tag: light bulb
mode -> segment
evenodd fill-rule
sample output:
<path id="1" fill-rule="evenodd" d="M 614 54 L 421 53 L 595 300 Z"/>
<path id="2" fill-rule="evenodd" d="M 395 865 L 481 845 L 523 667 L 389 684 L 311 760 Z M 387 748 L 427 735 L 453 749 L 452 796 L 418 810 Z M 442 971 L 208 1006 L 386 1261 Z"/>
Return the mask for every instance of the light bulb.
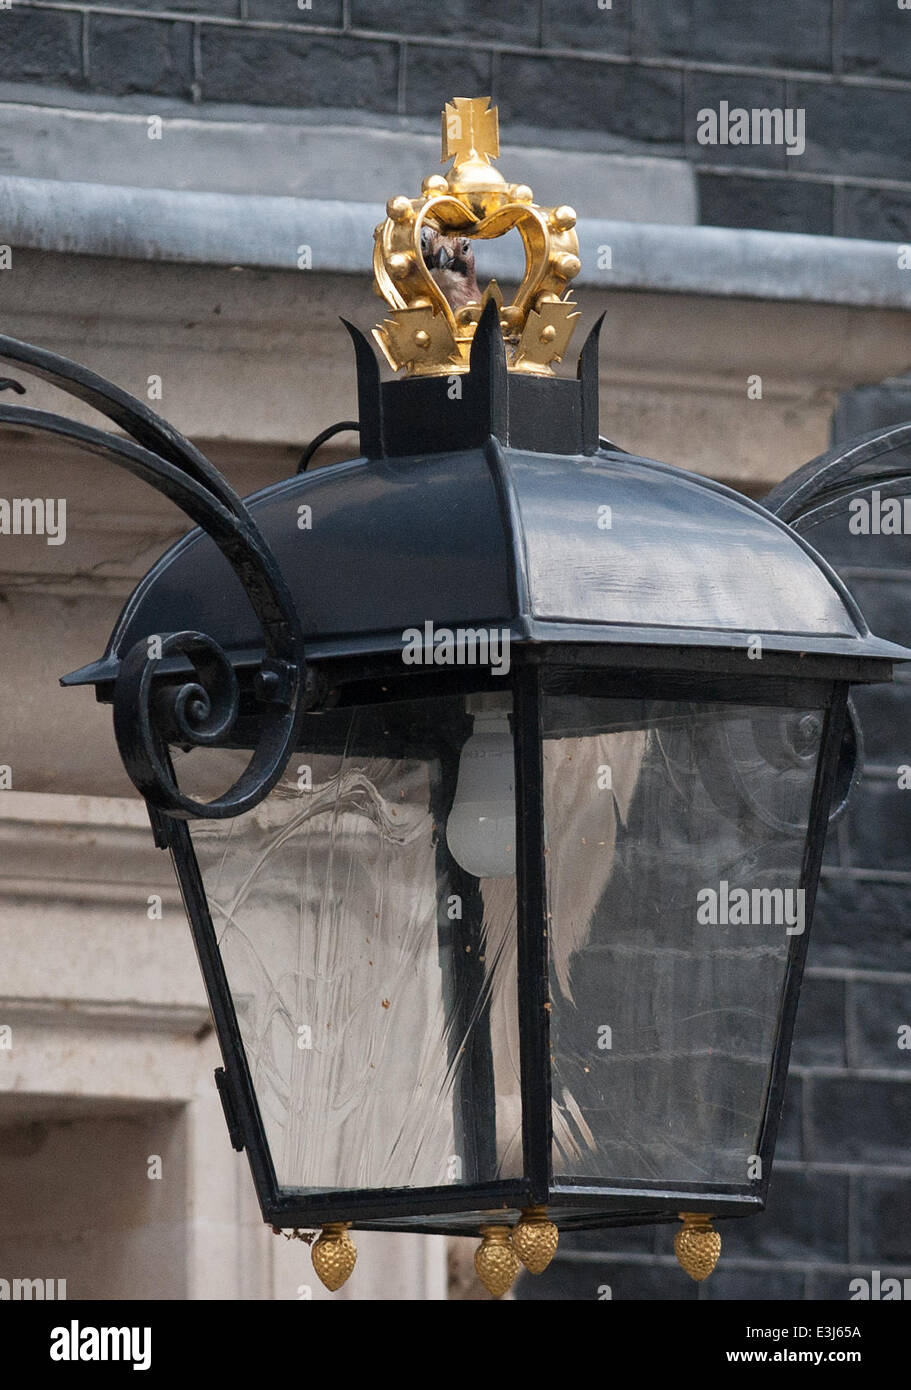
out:
<path id="1" fill-rule="evenodd" d="M 482 710 L 475 714 L 473 732 L 462 748 L 456 791 L 447 824 L 447 842 L 451 855 L 461 867 L 478 878 L 506 878 L 514 875 L 516 823 L 514 781 L 514 746 L 507 713 L 501 711 Z"/>

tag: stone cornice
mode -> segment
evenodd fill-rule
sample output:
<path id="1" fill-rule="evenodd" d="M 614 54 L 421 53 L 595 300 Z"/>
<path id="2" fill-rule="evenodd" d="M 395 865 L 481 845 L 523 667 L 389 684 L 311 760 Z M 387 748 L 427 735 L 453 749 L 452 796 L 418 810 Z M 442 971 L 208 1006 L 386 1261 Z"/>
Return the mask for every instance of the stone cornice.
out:
<path id="1" fill-rule="evenodd" d="M 8 176 L 0 177 L 0 228 L 4 242 L 15 248 L 136 260 L 297 272 L 300 247 L 307 246 L 313 271 L 325 274 L 370 274 L 374 227 L 384 217 L 382 204 L 341 200 L 219 193 Z M 901 309 L 911 308 L 911 269 L 900 268 L 897 244 L 745 229 L 641 223 L 581 217 L 578 226 L 582 270 L 575 283 L 610 288 Z M 484 272 L 507 280 L 516 268 L 508 245 L 485 246 Z M 610 246 L 610 266 L 600 250 Z"/>

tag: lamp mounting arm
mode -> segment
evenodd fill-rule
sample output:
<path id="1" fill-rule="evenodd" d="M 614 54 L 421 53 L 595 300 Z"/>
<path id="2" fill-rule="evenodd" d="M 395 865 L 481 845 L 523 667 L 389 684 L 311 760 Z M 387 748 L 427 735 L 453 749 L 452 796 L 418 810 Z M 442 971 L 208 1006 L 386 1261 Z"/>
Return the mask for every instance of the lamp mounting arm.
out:
<path id="1" fill-rule="evenodd" d="M 209 802 L 200 802 L 180 791 L 168 751 L 168 733 L 191 746 L 211 745 L 224 739 L 237 719 L 239 699 L 237 678 L 230 658 L 212 638 L 200 632 L 156 633 L 137 643 L 122 660 L 114 691 L 114 725 L 118 746 L 128 775 L 153 809 L 169 817 L 221 819 L 241 814 L 261 802 L 281 776 L 299 733 L 300 723 L 313 692 L 305 656 L 303 635 L 294 601 L 273 553 L 243 501 L 213 464 L 187 439 L 142 402 L 93 372 L 61 356 L 0 334 L 0 362 L 15 365 L 91 406 L 125 432 L 128 438 L 43 410 L 0 402 L 0 426 L 50 434 L 120 466 L 173 501 L 212 538 L 240 580 L 262 629 L 265 655 L 253 684 L 261 715 L 259 739 L 247 766 L 231 788 Z M 161 682 L 160 662 L 178 655 L 190 660 L 195 677 L 178 685 Z"/>

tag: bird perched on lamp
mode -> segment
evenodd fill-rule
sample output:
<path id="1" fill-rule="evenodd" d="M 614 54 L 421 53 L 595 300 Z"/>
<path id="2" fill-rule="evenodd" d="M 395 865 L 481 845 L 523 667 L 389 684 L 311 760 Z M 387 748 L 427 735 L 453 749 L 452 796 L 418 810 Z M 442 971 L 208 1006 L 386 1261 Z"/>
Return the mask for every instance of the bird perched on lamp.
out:
<path id="1" fill-rule="evenodd" d="M 481 295 L 476 276 L 475 258 L 470 238 L 453 235 L 445 235 L 435 228 L 425 225 L 421 230 L 421 246 L 424 263 L 443 292 L 451 308 L 456 310 L 471 302 L 480 303 Z"/>

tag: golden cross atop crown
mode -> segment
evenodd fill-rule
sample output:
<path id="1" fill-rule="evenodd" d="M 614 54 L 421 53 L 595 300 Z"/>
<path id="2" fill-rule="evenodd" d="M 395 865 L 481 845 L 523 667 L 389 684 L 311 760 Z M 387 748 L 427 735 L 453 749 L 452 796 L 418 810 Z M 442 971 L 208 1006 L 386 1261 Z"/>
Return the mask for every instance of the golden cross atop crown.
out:
<path id="1" fill-rule="evenodd" d="M 442 164 L 453 158 L 458 163 L 473 158 L 480 158 L 489 163 L 491 158 L 499 157 L 498 108 L 490 106 L 490 98 L 456 98 L 447 103 L 442 113 Z"/>
<path id="2" fill-rule="evenodd" d="M 442 163 L 453 162 L 445 175 L 433 174 L 423 178 L 421 196 L 413 200 L 402 194 L 388 200 L 386 220 L 376 228 L 374 258 L 375 289 L 390 307 L 389 315 L 373 334 L 392 368 L 413 375 L 447 375 L 467 370 L 472 338 L 484 307 L 492 298 L 497 305 L 510 370 L 552 376 L 552 364 L 563 357 L 579 316 L 567 285 L 580 269 L 574 210 L 566 205 L 548 208 L 535 204 L 530 186 L 509 183 L 491 161 L 499 156 L 498 112 L 488 98 L 455 97 L 442 111 Z M 511 303 L 504 305 L 502 292 L 494 279 L 481 292 L 476 277 L 473 243 L 502 236 L 514 228 L 520 233 L 526 256 L 526 271 Z"/>

